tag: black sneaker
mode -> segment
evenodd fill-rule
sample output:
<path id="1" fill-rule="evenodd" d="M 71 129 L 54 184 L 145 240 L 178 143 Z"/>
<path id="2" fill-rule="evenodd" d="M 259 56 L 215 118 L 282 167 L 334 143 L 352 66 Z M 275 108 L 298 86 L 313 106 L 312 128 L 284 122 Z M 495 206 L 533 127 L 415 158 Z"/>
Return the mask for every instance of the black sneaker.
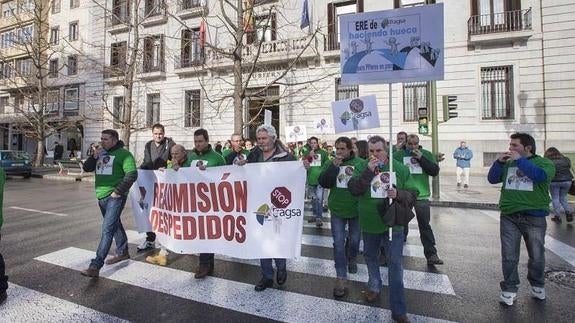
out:
<path id="1" fill-rule="evenodd" d="M 287 279 L 287 270 L 285 269 L 281 270 L 277 270 L 276 279 L 277 284 L 281 286 L 281 285 L 285 284 L 285 283 Z"/>
<path id="2" fill-rule="evenodd" d="M 358 268 L 356 260 L 355 259 L 353 260 L 349 260 L 348 265 L 348 273 L 355 274 L 358 272 Z"/>
<path id="3" fill-rule="evenodd" d="M 7 291 L 5 290 L 1 292 L 0 293 L 0 305 L 1 305 L 6 301 L 7 297 Z"/>
<path id="4" fill-rule="evenodd" d="M 442 265 L 444 264 L 443 260 L 440 259 L 437 255 L 438 254 L 433 254 L 435 255 L 431 255 L 428 259 L 427 257 L 427 264 L 430 265 Z"/>
<path id="5" fill-rule="evenodd" d="M 560 217 L 561 216 L 553 216 L 551 219 L 551 220 L 556 222 L 561 223 L 562 221 Z"/>
<path id="6" fill-rule="evenodd" d="M 273 287 L 273 279 L 268 279 L 264 277 L 262 277 L 262 278 L 255 286 L 255 291 L 262 291 L 266 289 L 266 288 L 270 288 Z"/>

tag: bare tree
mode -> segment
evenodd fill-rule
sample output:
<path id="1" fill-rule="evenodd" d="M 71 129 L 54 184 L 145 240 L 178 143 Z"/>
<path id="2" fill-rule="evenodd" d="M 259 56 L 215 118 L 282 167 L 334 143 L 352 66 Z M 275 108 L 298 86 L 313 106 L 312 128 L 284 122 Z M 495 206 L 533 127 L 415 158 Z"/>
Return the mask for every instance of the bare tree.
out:
<path id="1" fill-rule="evenodd" d="M 18 1 L 18 6 L 12 9 L 12 15 L 13 27 L 10 32 L 10 39 L 8 49 L 2 51 L 0 59 L 3 63 L 3 81 L 1 85 L 4 90 L 10 93 L 14 99 L 13 110 L 16 120 L 14 128 L 28 138 L 36 141 L 36 151 L 33 166 L 42 166 L 44 159 L 45 141 L 50 135 L 75 126 L 82 117 L 70 117 L 63 115 L 59 108 L 60 94 L 55 79 L 64 65 L 53 64 L 61 54 L 55 45 L 59 40 L 59 34 L 50 34 L 49 23 L 50 2 L 41 0 Z"/>

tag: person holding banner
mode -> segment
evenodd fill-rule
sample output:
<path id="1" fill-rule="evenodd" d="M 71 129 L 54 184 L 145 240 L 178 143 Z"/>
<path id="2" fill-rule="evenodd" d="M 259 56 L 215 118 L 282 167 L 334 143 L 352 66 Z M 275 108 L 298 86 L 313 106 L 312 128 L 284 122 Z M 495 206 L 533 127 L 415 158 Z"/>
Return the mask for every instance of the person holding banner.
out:
<path id="1" fill-rule="evenodd" d="M 347 272 L 352 273 L 357 273 L 357 263 L 356 258 L 359 252 L 360 234 L 359 221 L 357 209 L 358 207 L 358 201 L 357 197 L 353 196 L 348 189 L 348 182 L 352 175 L 356 166 L 363 161 L 354 154 L 351 140 L 347 137 L 339 137 L 335 142 L 336 154 L 335 158 L 324 166 L 318 180 L 320 185 L 330 190 L 328 199 L 328 203 L 331 216 L 331 229 L 334 242 L 334 256 L 336 272 L 337 277 L 333 291 L 334 297 L 342 297 L 346 295 Z M 346 224 L 349 232 L 349 241 L 348 256 L 346 259 Z"/>
<path id="2" fill-rule="evenodd" d="M 168 169 L 172 169 L 176 171 L 183 167 L 188 167 L 191 165 L 191 161 L 188 157 L 185 147 L 183 145 L 175 144 L 171 149 L 171 154 L 172 158 L 171 162 L 167 166 Z M 161 246 L 159 253 L 154 256 L 147 256 L 145 260 L 149 263 L 156 264 L 162 266 L 166 266 L 168 261 L 167 262 L 167 257 L 169 253 L 165 247 Z M 166 169 L 162 167 L 158 169 L 163 172 Z"/>
<path id="3" fill-rule="evenodd" d="M 99 277 L 99 270 L 104 266 L 104 261 L 110 249 L 113 239 L 116 243 L 116 255 L 106 260 L 105 264 L 109 265 L 129 259 L 127 235 L 121 222 L 121 214 L 127 200 L 128 193 L 133 183 L 137 180 L 138 174 L 134 158 L 130 151 L 124 148 L 124 144 L 119 138 L 118 131 L 111 129 L 106 129 L 101 132 L 101 146 L 85 162 L 83 167 L 86 172 L 95 171 L 95 189 L 99 207 L 103 217 L 102 229 L 100 241 L 97 249 L 96 256 L 91 262 L 88 268 L 80 272 L 82 275 L 90 277 Z"/>
<path id="4" fill-rule="evenodd" d="M 225 160 L 227 165 L 236 164 L 239 160 L 243 160 L 247 158 L 247 157 L 250 152 L 249 150 L 243 148 L 243 140 L 241 135 L 234 133 L 231 137 L 231 148 L 223 152 L 223 156 Z"/>
<path id="5" fill-rule="evenodd" d="M 435 245 L 435 239 L 433 231 L 430 224 L 430 205 L 429 198 L 431 195 L 429 179 L 439 174 L 440 169 L 436 159 L 431 152 L 422 148 L 419 144 L 419 137 L 414 134 L 409 134 L 403 149 L 399 150 L 394 153 L 394 159 L 402 163 L 408 168 L 416 186 L 420 194 L 419 194 L 415 208 L 420 235 L 421 242 L 424 248 L 424 254 L 427 259 L 427 265 L 442 265 L 444 262 L 438 257 Z M 408 228 L 405 228 L 405 236 L 407 237 Z"/>
<path id="6" fill-rule="evenodd" d="M 165 127 L 161 124 L 157 123 L 152 126 L 152 131 L 153 139 L 146 143 L 144 151 L 144 159 L 139 169 L 156 170 L 167 165 L 168 161 L 172 159 L 170 152 L 175 143 L 171 138 L 165 136 Z M 137 247 L 137 251 L 143 251 L 155 248 L 155 244 L 156 236 L 154 232 L 146 232 L 147 237 L 145 241 Z"/>
<path id="7" fill-rule="evenodd" d="M 328 162 L 328 156 L 326 152 L 319 147 L 318 138 L 316 137 L 310 137 L 308 140 L 309 149 L 303 157 L 304 166 L 307 170 L 307 182 L 309 194 L 312 199 L 312 206 L 313 218 L 308 221 L 310 223 L 315 223 L 317 228 L 323 226 L 322 218 L 323 214 L 323 204 L 324 188 L 317 182 L 323 166 Z"/>
<path id="8" fill-rule="evenodd" d="M 189 157 L 190 165 L 197 167 L 201 170 L 204 170 L 208 167 L 214 167 L 226 165 L 224 158 L 220 154 L 213 150 L 209 142 L 209 135 L 207 130 L 201 128 L 194 131 L 194 145 L 195 147 Z M 214 267 L 214 253 L 200 253 L 199 260 L 199 265 L 196 270 L 195 277 L 197 279 L 201 279 L 213 273 Z"/>
<path id="9" fill-rule="evenodd" d="M 401 322 L 408 322 L 403 280 L 402 258 L 404 241 L 404 228 L 410 220 L 403 221 L 406 223 L 394 224 L 392 228 L 384 222 L 385 210 L 393 206 L 397 217 L 410 219 L 411 213 L 417 194 L 417 189 L 413 183 L 408 168 L 396 161 L 390 161 L 385 140 L 380 136 L 372 136 L 368 142 L 370 160 L 360 162 L 355 168 L 352 177 L 348 183 L 348 188 L 351 194 L 358 197 L 358 205 L 359 221 L 364 243 L 364 256 L 368 271 L 368 291 L 364 291 L 364 297 L 367 302 L 377 302 L 382 287 L 382 283 L 378 260 L 380 247 L 383 243 L 386 252 L 388 267 L 388 279 L 390 304 L 393 320 Z M 393 162 L 393 173 L 389 172 L 391 162 Z M 391 206 L 388 199 L 394 199 Z M 392 232 L 390 242 L 390 229 Z M 395 207 L 398 203 L 401 207 Z"/>
<path id="10" fill-rule="evenodd" d="M 237 164 L 242 166 L 246 163 L 293 161 L 295 160 L 294 156 L 288 153 L 287 150 L 277 138 L 277 133 L 275 128 L 271 125 L 261 124 L 256 130 L 257 147 L 253 148 L 247 158 L 247 161 L 242 161 Z M 273 267 L 271 257 L 264 259 L 260 259 L 260 263 L 262 271 L 262 278 L 255 286 L 255 291 L 262 291 L 273 286 Z M 276 279 L 277 284 L 281 286 L 286 282 L 287 278 L 286 259 L 280 258 L 274 258 L 277 270 Z"/>

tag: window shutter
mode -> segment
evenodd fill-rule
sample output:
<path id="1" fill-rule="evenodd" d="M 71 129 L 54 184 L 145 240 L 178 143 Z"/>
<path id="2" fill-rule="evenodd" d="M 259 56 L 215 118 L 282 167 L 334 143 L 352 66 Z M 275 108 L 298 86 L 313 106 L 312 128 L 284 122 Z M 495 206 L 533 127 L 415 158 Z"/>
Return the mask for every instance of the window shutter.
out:
<path id="1" fill-rule="evenodd" d="M 479 0 L 470 0 L 471 16 L 477 16 L 478 14 L 478 10 L 477 1 Z"/>
<path id="2" fill-rule="evenodd" d="M 363 12 L 364 8 L 363 0 L 357 0 L 357 4 L 356 5 L 357 9 L 357 13 L 359 13 Z"/>
<path id="3" fill-rule="evenodd" d="M 273 13 L 271 15 L 271 39 L 272 41 L 276 40 L 276 32 L 277 24 L 276 15 L 277 14 Z"/>

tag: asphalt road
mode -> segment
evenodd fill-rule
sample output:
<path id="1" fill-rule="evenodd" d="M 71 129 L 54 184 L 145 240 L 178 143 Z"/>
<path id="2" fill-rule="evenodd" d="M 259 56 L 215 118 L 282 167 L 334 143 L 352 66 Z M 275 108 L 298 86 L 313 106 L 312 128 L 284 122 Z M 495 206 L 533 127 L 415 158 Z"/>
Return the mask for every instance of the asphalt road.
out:
<path id="1" fill-rule="evenodd" d="M 254 262 L 221 257 L 217 258 L 214 276 L 201 281 L 193 280 L 192 273 L 199 259 L 195 256 L 170 255 L 168 268 L 147 264 L 143 259 L 154 252 L 136 253 L 136 243 L 143 239 L 134 232 L 129 231 L 131 260 L 103 270 L 101 278 L 95 280 L 80 276 L 79 269 L 86 267 L 97 246 L 102 218 L 97 209 L 92 183 L 81 182 L 75 183 L 15 178 L 8 181 L 5 194 L 1 249 L 5 259 L 11 284 L 8 301 L 0 307 L 0 322 L 111 322 L 124 320 L 138 322 L 190 322 L 203 321 L 252 322 L 276 320 L 305 322 L 324 321 L 384 321 L 389 318 L 387 288 L 383 290 L 381 300 L 374 304 L 365 303 L 360 296 L 366 281 L 365 267 L 361 266 L 358 275 L 350 275 L 349 295 L 340 300 L 333 300 L 332 293 L 334 272 L 330 230 L 305 226 L 301 259 L 288 262 L 288 282 L 281 288 L 255 293 L 252 286 L 260 279 L 259 266 Z M 404 263 L 404 278 L 409 312 L 413 321 L 506 322 L 574 322 L 575 318 L 572 304 L 575 290 L 562 284 L 547 281 L 547 301 L 536 301 L 530 297 L 526 276 L 527 266 L 526 249 L 522 249 L 519 271 L 522 282 L 516 303 L 512 308 L 501 305 L 498 300 L 501 271 L 498 214 L 493 211 L 441 208 L 432 208 L 432 221 L 440 257 L 445 260 L 445 265 L 430 268 L 423 257 L 416 224 L 411 222 Z M 575 271 L 575 243 L 574 226 L 548 222 L 547 270 Z M 135 228 L 128 208 L 123 215 L 124 225 L 128 230 Z"/>

